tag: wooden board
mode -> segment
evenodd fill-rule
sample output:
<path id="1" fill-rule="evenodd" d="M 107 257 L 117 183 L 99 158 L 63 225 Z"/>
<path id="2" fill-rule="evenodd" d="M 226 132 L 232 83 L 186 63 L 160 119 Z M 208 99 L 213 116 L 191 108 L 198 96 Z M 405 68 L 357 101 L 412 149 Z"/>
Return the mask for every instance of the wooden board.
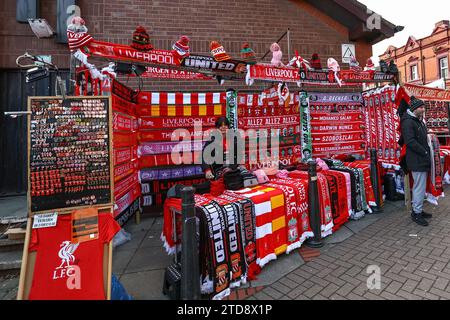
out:
<path id="1" fill-rule="evenodd" d="M 33 277 L 36 260 L 37 252 L 29 252 L 28 248 L 31 240 L 31 235 L 33 218 L 29 217 L 27 221 L 27 227 L 21 268 L 17 300 L 28 300 L 33 280 Z M 113 247 L 112 242 L 104 245 L 103 256 L 103 277 L 104 287 L 106 295 L 105 300 L 110 300 L 111 298 L 112 261 L 112 251 Z M 113 207 L 98 207 L 99 214 L 113 214 Z M 60 215 L 70 214 L 72 212 L 66 211 L 57 213 Z"/>
<path id="2" fill-rule="evenodd" d="M 63 120 L 54 126 L 50 121 L 47 131 L 52 129 L 51 127 L 59 129 L 64 123 L 69 128 L 76 121 L 82 121 L 82 112 L 69 105 L 69 103 L 78 102 L 88 104 L 92 101 L 100 101 L 105 103 L 106 119 L 102 122 L 101 117 L 97 122 L 85 120 L 83 124 L 87 133 L 95 133 L 96 128 L 93 126 L 101 124 L 107 125 L 106 146 L 104 152 L 107 152 L 105 159 L 106 166 L 100 167 L 105 173 L 108 166 L 109 182 L 108 189 L 105 184 L 102 189 L 96 190 L 88 190 L 86 180 L 84 183 L 82 191 L 72 194 L 68 194 L 66 190 L 70 187 L 71 181 L 65 182 L 64 175 L 67 170 L 65 166 L 70 167 L 73 160 L 66 161 L 64 164 L 59 163 L 60 158 L 56 157 L 56 149 L 50 143 L 47 152 L 50 151 L 54 161 L 52 168 L 58 175 L 61 187 L 57 193 L 48 195 L 30 194 L 36 188 L 44 188 L 38 190 L 48 190 L 47 185 L 43 186 L 38 184 L 32 186 L 32 179 L 36 179 L 38 172 L 42 167 L 33 162 L 32 167 L 31 157 L 44 155 L 44 151 L 40 154 L 33 148 L 34 144 L 30 134 L 48 134 L 43 130 L 39 131 L 32 130 L 31 123 L 34 119 L 34 113 L 28 119 L 28 200 L 28 204 L 29 212 L 31 216 L 37 213 L 41 213 L 59 211 L 63 209 L 86 208 L 95 205 L 111 206 L 114 200 L 113 162 L 112 151 L 113 147 L 112 132 L 112 102 L 111 97 L 101 96 L 100 97 L 84 96 L 78 97 L 68 97 L 64 100 L 59 97 L 29 97 L 28 104 L 28 110 L 32 112 L 32 103 L 40 102 L 45 103 L 52 101 L 57 102 L 62 107 L 66 107 L 64 117 L 71 117 L 73 112 L 73 118 L 65 122 Z M 94 164 L 96 160 L 92 157 L 84 155 L 83 162 L 86 166 Z M 66 142 L 64 137 L 61 141 L 67 146 L 76 148 L 78 141 L 76 138 L 73 142 Z M 46 137 L 44 143 L 53 142 L 55 137 L 60 138 L 52 132 L 50 137 Z M 76 199 L 81 204 L 68 204 L 67 202 Z M 87 114 L 86 119 L 95 119 Z M 54 121 L 58 121 L 56 118 L 57 114 L 54 117 Z M 72 135 L 66 138 L 69 139 L 74 137 Z M 48 125 L 46 119 L 44 125 Z M 77 153 L 71 153 L 76 157 Z M 87 168 L 85 172 L 91 172 Z M 96 200 L 98 203 L 91 203 Z M 76 134 L 81 134 L 81 130 Z M 90 200 L 95 196 L 95 200 Z M 100 141 L 98 136 L 96 140 Z M 78 145 L 79 148 L 84 145 Z M 45 181 L 39 181 L 41 184 Z"/>

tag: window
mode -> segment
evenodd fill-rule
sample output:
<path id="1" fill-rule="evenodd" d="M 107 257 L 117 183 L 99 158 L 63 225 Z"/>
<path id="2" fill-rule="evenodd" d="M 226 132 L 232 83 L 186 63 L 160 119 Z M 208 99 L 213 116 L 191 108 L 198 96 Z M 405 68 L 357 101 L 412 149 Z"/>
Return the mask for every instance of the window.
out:
<path id="1" fill-rule="evenodd" d="M 410 79 L 411 81 L 419 79 L 418 78 L 418 70 L 417 65 L 414 65 L 410 67 L 410 75 L 411 75 Z"/>
<path id="2" fill-rule="evenodd" d="M 444 58 L 439 59 L 439 63 L 440 77 L 441 78 L 447 79 L 448 77 L 448 57 L 444 57 Z"/>

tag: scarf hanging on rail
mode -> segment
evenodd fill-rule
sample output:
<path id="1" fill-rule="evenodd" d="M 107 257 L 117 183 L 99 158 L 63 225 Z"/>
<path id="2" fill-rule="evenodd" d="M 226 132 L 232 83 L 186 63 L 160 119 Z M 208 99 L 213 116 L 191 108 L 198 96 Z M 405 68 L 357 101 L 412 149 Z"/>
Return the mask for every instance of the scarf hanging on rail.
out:
<path id="1" fill-rule="evenodd" d="M 286 252 L 287 254 L 294 250 L 301 247 L 301 246 L 307 238 L 314 237 L 309 222 L 308 205 L 307 182 L 299 179 L 283 178 L 285 179 L 272 179 L 270 185 L 280 189 L 289 197 L 286 202 L 286 206 L 287 234 L 288 246 Z"/>
<path id="2" fill-rule="evenodd" d="M 321 217 L 321 229 L 322 237 L 326 237 L 332 233 L 333 223 L 331 208 L 330 194 L 329 193 L 328 184 L 325 177 L 319 173 L 317 175 L 318 179 L 319 205 Z M 300 179 L 304 181 L 308 181 L 308 172 L 302 171 L 293 171 L 289 173 L 289 178 Z M 305 191 L 308 192 L 308 190 Z"/>
<path id="3" fill-rule="evenodd" d="M 240 220 L 242 239 L 245 257 L 246 264 L 248 272 L 248 276 L 249 280 L 255 280 L 257 274 L 261 271 L 259 266 L 257 265 L 256 232 L 256 225 L 255 206 L 253 202 L 249 199 L 243 196 L 230 191 L 225 191 L 220 197 L 225 197 L 231 199 L 240 206 Z"/>
<path id="4" fill-rule="evenodd" d="M 269 261 L 278 259 L 275 253 L 275 248 L 273 240 L 272 223 L 272 213 L 271 196 L 266 192 L 258 190 L 248 189 L 249 188 L 234 192 L 249 199 L 254 203 L 256 220 L 256 241 L 257 263 L 262 269 Z"/>
<path id="5" fill-rule="evenodd" d="M 208 287 L 211 280 L 213 284 L 213 291 L 211 295 L 212 300 L 221 300 L 230 294 L 231 268 L 230 263 L 230 257 L 228 247 L 228 230 L 227 221 L 220 205 L 216 201 L 211 201 L 211 203 L 198 207 L 196 212 L 199 212 L 200 223 L 202 226 L 200 234 L 201 238 L 199 243 L 206 244 L 206 249 L 209 264 L 208 273 L 203 280 L 203 288 Z"/>
<path id="6" fill-rule="evenodd" d="M 247 275 L 246 265 L 241 231 L 242 226 L 240 223 L 240 212 L 243 208 L 237 203 L 236 203 L 227 196 L 219 196 L 213 200 L 220 205 L 225 216 L 227 228 L 228 244 L 229 256 L 231 268 L 231 281 L 230 288 L 234 288 L 246 283 Z"/>

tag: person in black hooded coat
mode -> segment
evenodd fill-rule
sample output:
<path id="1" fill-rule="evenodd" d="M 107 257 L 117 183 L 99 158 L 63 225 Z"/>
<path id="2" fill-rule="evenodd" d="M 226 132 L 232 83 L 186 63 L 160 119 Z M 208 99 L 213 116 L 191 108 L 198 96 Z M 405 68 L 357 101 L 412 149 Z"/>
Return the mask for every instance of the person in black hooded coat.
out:
<path id="1" fill-rule="evenodd" d="M 423 212 L 423 204 L 425 197 L 427 180 L 428 174 L 431 169 L 431 162 L 430 149 L 428 144 L 427 129 L 426 125 L 423 120 L 423 116 L 425 111 L 425 106 L 422 100 L 411 97 L 410 106 L 408 110 L 403 115 L 401 119 L 401 126 L 402 134 L 399 145 L 406 144 L 406 166 L 407 170 L 411 171 L 414 181 L 412 199 L 413 212 L 411 214 L 413 221 L 423 226 L 427 226 L 428 222 L 423 218 L 431 218 L 431 214 Z"/>

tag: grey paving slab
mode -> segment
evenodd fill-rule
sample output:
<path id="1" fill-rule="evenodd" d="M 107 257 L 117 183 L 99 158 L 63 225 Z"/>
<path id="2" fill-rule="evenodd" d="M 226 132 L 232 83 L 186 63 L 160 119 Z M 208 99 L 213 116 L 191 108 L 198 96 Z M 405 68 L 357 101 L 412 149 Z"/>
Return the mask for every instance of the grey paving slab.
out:
<path id="1" fill-rule="evenodd" d="M 267 265 L 263 269 L 261 273 L 256 281 L 251 281 L 251 287 L 265 286 L 269 285 L 277 281 L 286 275 L 295 270 L 304 264 L 303 260 L 300 256 L 296 250 L 288 255 L 283 255 L 279 256 L 277 260 L 272 261 Z"/>
<path id="2" fill-rule="evenodd" d="M 154 247 L 159 247 L 163 245 L 163 243 L 160 238 L 161 234 L 161 230 L 160 230 L 153 229 L 149 230 L 142 242 L 141 247 L 141 248 Z"/>
<path id="3" fill-rule="evenodd" d="M 133 273 L 125 274 L 120 277 L 120 282 L 131 296 L 136 300 L 169 300 L 162 292 L 164 275 L 164 270 L 154 270 L 152 271 L 148 271 Z"/>
<path id="4" fill-rule="evenodd" d="M 350 221 L 345 224 L 346 229 L 347 228 L 354 233 L 357 233 L 363 230 L 374 223 L 381 219 L 382 216 L 379 214 L 372 214 L 370 215 L 368 214 L 361 219 L 356 221 Z"/>
<path id="5" fill-rule="evenodd" d="M 355 234 L 352 230 L 345 226 L 342 226 L 338 231 L 331 235 L 323 239 L 323 243 L 326 244 L 337 244 L 342 242 L 346 240 Z"/>
<path id="6" fill-rule="evenodd" d="M 113 253 L 112 264 L 113 262 L 113 273 L 117 275 L 122 275 L 132 259 L 135 254 L 137 250 L 138 249 L 130 249 L 126 250 L 114 250 Z"/>
<path id="7" fill-rule="evenodd" d="M 163 269 L 170 265 L 173 261 L 173 257 L 167 255 L 164 248 L 162 246 L 158 247 L 153 247 L 139 248 L 134 255 L 125 271 L 125 273 L 137 272 L 154 270 Z"/>

